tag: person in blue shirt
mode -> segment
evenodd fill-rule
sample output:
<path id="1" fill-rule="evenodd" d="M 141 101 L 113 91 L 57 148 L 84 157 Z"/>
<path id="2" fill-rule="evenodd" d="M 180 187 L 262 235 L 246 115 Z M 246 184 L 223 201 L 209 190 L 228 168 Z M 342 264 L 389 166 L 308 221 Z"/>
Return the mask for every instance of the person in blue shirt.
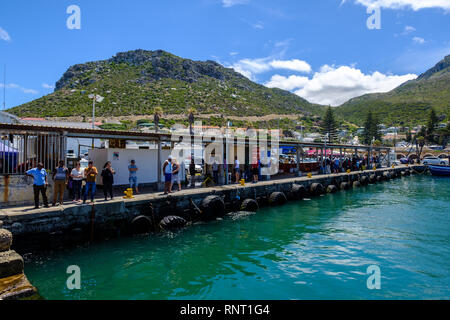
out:
<path id="1" fill-rule="evenodd" d="M 170 189 L 171 187 L 172 180 L 173 168 L 172 157 L 170 156 L 169 155 L 168 160 L 165 161 L 163 165 L 163 170 L 165 177 L 165 181 L 164 194 L 172 193 Z"/>
<path id="2" fill-rule="evenodd" d="M 26 171 L 26 175 L 33 178 L 34 182 L 33 185 L 34 195 L 35 209 L 39 209 L 39 194 L 41 192 L 45 208 L 48 208 L 48 199 L 46 194 L 48 183 L 48 178 L 47 180 L 48 175 L 42 163 L 39 163 L 36 168 Z"/>
<path id="3" fill-rule="evenodd" d="M 131 160 L 131 162 L 129 166 L 128 165 L 129 175 L 129 179 L 130 187 L 132 190 L 134 186 L 136 192 L 134 193 L 139 194 L 137 178 L 137 174 L 138 168 L 136 165 L 135 160 Z"/>

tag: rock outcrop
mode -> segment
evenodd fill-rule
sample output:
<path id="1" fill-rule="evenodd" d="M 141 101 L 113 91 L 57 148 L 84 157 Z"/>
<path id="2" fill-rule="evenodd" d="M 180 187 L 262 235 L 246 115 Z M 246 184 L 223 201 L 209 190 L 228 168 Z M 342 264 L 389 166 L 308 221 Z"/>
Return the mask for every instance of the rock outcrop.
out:
<path id="1" fill-rule="evenodd" d="M 5 229 L 1 229 L 3 225 L 3 221 L 0 221 L 0 300 L 14 300 L 28 298 L 35 296 L 37 294 L 37 290 L 30 283 L 24 274 L 24 260 L 18 253 L 10 249 L 12 244 L 12 236 L 11 232 Z"/>

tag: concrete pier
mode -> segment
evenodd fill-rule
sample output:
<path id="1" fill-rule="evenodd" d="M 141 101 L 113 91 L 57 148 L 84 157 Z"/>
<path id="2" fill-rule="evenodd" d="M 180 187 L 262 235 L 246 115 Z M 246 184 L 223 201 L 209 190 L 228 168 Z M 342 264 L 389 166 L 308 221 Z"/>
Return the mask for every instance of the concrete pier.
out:
<path id="1" fill-rule="evenodd" d="M 92 205 L 71 205 L 35 210 L 29 207 L 17 207 L 0 210 L 0 220 L 3 220 L 4 227 L 14 235 L 14 248 L 19 252 L 23 253 L 38 250 L 53 249 L 95 240 L 112 238 L 132 233 L 131 222 L 138 216 L 147 216 L 155 224 L 165 217 L 173 215 L 184 217 L 189 220 L 186 216 L 208 196 L 217 195 L 223 198 L 226 212 L 239 211 L 241 203 L 246 199 L 254 199 L 262 206 L 268 205 L 268 197 L 274 192 L 283 192 L 287 195 L 291 190 L 294 184 L 303 185 L 307 191 L 314 184 L 322 184 L 325 191 L 329 185 L 334 185 L 340 190 L 360 186 L 357 182 L 372 181 L 389 179 L 392 175 L 401 176 L 406 171 L 414 173 L 413 169 L 423 171 L 421 166 L 399 166 L 394 168 L 387 168 L 372 170 L 307 177 L 301 177 L 270 181 L 259 182 L 255 184 L 218 186 L 218 187 L 185 190 L 169 195 L 163 195 L 159 193 L 144 195 L 138 195 L 133 199 L 118 199 L 106 202 L 100 201 Z"/>

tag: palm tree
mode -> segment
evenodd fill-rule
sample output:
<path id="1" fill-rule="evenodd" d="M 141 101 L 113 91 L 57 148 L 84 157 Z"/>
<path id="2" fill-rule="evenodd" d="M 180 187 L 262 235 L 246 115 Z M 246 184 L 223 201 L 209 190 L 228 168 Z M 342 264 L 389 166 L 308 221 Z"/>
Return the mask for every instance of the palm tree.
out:
<path id="1" fill-rule="evenodd" d="M 195 115 L 197 111 L 196 109 L 191 107 L 191 108 L 188 109 L 188 118 L 190 134 L 192 135 L 194 134 L 193 129 L 193 124 L 195 121 Z"/>
<path id="2" fill-rule="evenodd" d="M 159 124 L 160 118 L 161 118 L 163 114 L 163 110 L 160 106 L 154 108 L 154 119 L 155 131 L 158 132 L 159 130 Z"/>

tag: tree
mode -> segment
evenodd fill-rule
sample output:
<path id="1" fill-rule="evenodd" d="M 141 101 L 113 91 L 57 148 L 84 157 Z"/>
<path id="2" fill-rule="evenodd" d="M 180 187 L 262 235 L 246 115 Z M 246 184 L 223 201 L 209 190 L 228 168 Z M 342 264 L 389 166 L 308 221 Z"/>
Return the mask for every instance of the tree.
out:
<path id="1" fill-rule="evenodd" d="M 409 129 L 406 136 L 406 142 L 411 143 L 412 141 L 412 136 L 411 129 Z"/>
<path id="2" fill-rule="evenodd" d="M 193 125 L 195 121 L 195 115 L 197 111 L 196 110 L 196 109 L 191 107 L 191 108 L 188 109 L 188 114 L 189 130 L 191 135 L 193 135 L 194 134 L 193 129 Z"/>
<path id="3" fill-rule="evenodd" d="M 321 131 L 323 135 L 328 135 L 328 143 L 332 143 L 333 141 L 337 139 L 337 123 L 332 109 L 330 105 L 328 108 L 321 126 Z"/>
<path id="4" fill-rule="evenodd" d="M 381 134 L 379 130 L 379 123 L 378 119 L 374 116 L 373 115 L 371 111 L 369 109 L 364 126 L 364 131 L 362 140 L 364 144 L 369 145 L 370 145 L 373 139 L 382 141 L 381 140 Z"/>
<path id="5" fill-rule="evenodd" d="M 159 130 L 159 126 L 160 118 L 162 117 L 163 113 L 163 109 L 160 107 L 155 107 L 154 110 L 154 117 L 155 131 L 158 132 Z"/>
<path id="6" fill-rule="evenodd" d="M 427 124 L 426 139 L 430 142 L 434 142 L 434 134 L 439 120 L 434 109 L 432 108 L 430 112 L 429 117 Z"/>

